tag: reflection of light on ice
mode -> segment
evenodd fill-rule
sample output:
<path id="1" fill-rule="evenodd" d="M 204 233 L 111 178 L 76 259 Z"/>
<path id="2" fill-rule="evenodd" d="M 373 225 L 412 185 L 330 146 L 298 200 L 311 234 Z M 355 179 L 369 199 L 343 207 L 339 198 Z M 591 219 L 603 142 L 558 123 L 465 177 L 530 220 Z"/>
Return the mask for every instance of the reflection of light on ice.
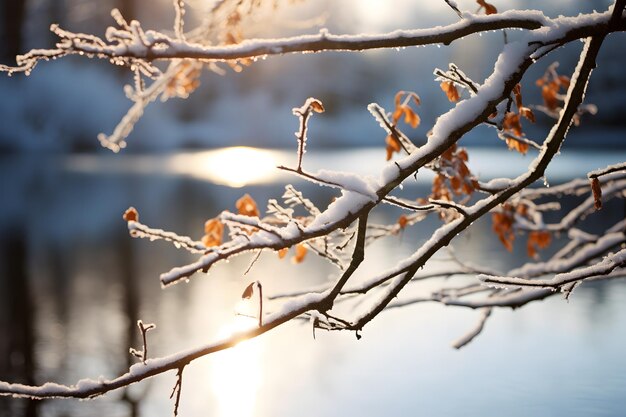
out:
<path id="1" fill-rule="evenodd" d="M 218 403 L 219 417 L 248 417 L 254 415 L 257 393 L 261 383 L 262 371 L 260 361 L 262 350 L 261 342 L 255 338 L 240 343 L 233 348 L 217 353 L 211 365 L 211 386 Z M 248 317 L 237 316 L 233 323 L 222 327 L 219 337 L 227 337 L 231 334 L 249 329 L 256 325 L 256 320 Z"/>
<path id="2" fill-rule="evenodd" d="M 218 150 L 195 153 L 187 153 L 174 156 L 169 162 L 168 167 L 173 172 L 190 176 L 233 187 L 241 187 L 245 185 L 270 182 L 276 179 L 279 171 L 275 168 L 278 164 L 278 159 L 275 152 L 247 147 L 232 147 Z"/>

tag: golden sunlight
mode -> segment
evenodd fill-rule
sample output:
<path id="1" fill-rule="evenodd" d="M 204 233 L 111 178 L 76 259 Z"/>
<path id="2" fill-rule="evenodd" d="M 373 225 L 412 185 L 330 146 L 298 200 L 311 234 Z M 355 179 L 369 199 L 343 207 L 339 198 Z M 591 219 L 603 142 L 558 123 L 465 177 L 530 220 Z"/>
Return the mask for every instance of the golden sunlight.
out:
<path id="1" fill-rule="evenodd" d="M 172 172 L 210 181 L 214 183 L 239 188 L 247 185 L 264 183 L 275 181 L 280 174 L 276 167 L 280 162 L 280 152 L 247 147 L 231 147 L 217 150 L 182 154 L 172 157 L 168 164 L 168 169 Z"/>
<path id="2" fill-rule="evenodd" d="M 211 387 L 218 404 L 218 417 L 252 417 L 254 414 L 258 391 L 262 380 L 262 371 L 260 359 L 262 351 L 262 342 L 256 338 L 239 343 L 236 347 L 220 352 L 216 356 L 211 368 Z M 237 315 L 232 323 L 223 327 L 220 331 L 220 336 L 226 337 L 234 333 L 248 329 L 256 325 L 256 319 Z"/>

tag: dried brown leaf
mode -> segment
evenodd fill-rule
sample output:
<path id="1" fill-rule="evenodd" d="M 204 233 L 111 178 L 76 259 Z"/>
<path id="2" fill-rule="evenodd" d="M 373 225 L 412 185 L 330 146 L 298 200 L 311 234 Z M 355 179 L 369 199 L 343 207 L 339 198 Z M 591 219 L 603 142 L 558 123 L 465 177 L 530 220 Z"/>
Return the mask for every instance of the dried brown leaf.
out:
<path id="1" fill-rule="evenodd" d="M 306 247 L 302 244 L 297 244 L 295 247 L 295 254 L 291 261 L 294 263 L 299 263 L 303 262 L 305 258 L 308 251 Z"/>
<path id="2" fill-rule="evenodd" d="M 207 248 L 221 245 L 223 237 L 224 227 L 223 223 L 219 219 L 215 218 L 206 221 L 204 227 L 205 234 L 202 239 L 202 242 Z"/>
<path id="3" fill-rule="evenodd" d="M 594 200 L 594 208 L 599 211 L 602 207 L 602 191 L 600 183 L 597 177 L 595 177 L 590 180 L 591 182 L 591 187 Z"/>
<path id="4" fill-rule="evenodd" d="M 487 15 L 494 14 L 498 13 L 496 7 L 489 3 L 488 3 L 484 0 L 477 0 L 477 2 L 480 6 L 479 10 L 483 8 L 485 9 L 486 16 Z"/>
<path id="5" fill-rule="evenodd" d="M 137 210 L 133 207 L 129 207 L 124 213 L 123 215 L 123 219 L 128 222 L 133 221 L 138 221 L 139 219 L 139 215 Z"/>
<path id="6" fill-rule="evenodd" d="M 246 194 L 240 198 L 236 203 L 236 207 L 239 214 L 247 216 L 258 217 L 260 214 L 256 203 L 249 194 Z"/>
<path id="7" fill-rule="evenodd" d="M 445 81 L 440 84 L 441 89 L 445 92 L 445 93 L 447 97 L 450 102 L 456 102 L 459 100 L 460 96 L 458 91 L 454 83 L 447 81 Z"/>
<path id="8" fill-rule="evenodd" d="M 310 105 L 314 112 L 315 111 L 317 113 L 322 113 L 326 110 L 325 109 L 321 101 L 320 101 L 316 99 L 312 100 Z"/>
<path id="9" fill-rule="evenodd" d="M 252 297 L 254 288 L 254 281 L 247 286 L 241 296 L 242 299 L 249 299 Z"/>
<path id="10" fill-rule="evenodd" d="M 546 248 L 550 245 L 551 241 L 551 234 L 546 231 L 531 231 L 528 236 L 527 245 L 527 252 L 529 257 L 534 258 L 537 256 L 537 250 Z"/>

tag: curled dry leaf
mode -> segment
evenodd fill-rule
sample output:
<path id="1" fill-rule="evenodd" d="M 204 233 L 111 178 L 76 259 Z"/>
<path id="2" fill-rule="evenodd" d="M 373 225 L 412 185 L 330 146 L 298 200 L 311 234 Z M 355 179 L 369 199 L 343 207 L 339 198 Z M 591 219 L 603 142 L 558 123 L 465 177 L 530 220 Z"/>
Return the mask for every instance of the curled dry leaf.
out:
<path id="1" fill-rule="evenodd" d="M 517 136 L 522 138 L 523 134 L 521 123 L 519 115 L 513 112 L 508 112 L 505 116 L 503 122 L 503 129 L 506 131 L 510 131 Z"/>
<path id="2" fill-rule="evenodd" d="M 408 224 L 408 219 L 406 215 L 402 215 L 399 217 L 397 222 L 400 227 L 400 228 L 404 229 Z"/>
<path id="3" fill-rule="evenodd" d="M 440 174 L 436 174 L 433 180 L 431 196 L 432 199 L 439 200 L 452 201 L 452 194 L 446 183 L 446 177 Z"/>
<path id="4" fill-rule="evenodd" d="M 233 45 L 241 43 L 244 39 L 241 30 L 238 28 L 233 28 L 233 29 L 225 33 L 222 40 L 225 45 Z M 250 58 L 241 58 L 241 59 L 225 61 L 237 74 L 243 70 L 242 64 L 244 66 L 250 66 L 254 61 Z"/>
<path id="5" fill-rule="evenodd" d="M 406 105 L 397 106 L 392 116 L 392 118 L 395 125 L 404 114 L 404 123 L 409 125 L 413 128 L 417 128 L 419 126 L 421 119 L 414 111 L 410 106 Z"/>
<path id="6" fill-rule="evenodd" d="M 496 7 L 489 3 L 488 3 L 484 0 L 477 0 L 477 2 L 480 6 L 478 10 L 480 11 L 483 7 L 485 10 L 486 15 L 494 14 L 498 13 Z"/>
<path id="7" fill-rule="evenodd" d="M 503 126 L 504 131 L 508 131 L 518 138 L 522 138 L 524 135 L 521 124 L 520 115 L 513 112 L 507 112 L 504 118 L 502 128 Z M 518 151 L 523 154 L 526 154 L 529 148 L 529 144 L 515 138 L 506 137 L 505 140 L 507 145 L 509 149 Z"/>
<path id="8" fill-rule="evenodd" d="M 223 237 L 224 227 L 223 223 L 217 218 L 206 220 L 204 227 L 205 234 L 202 238 L 202 242 L 207 248 L 221 245 Z"/>
<path id="9" fill-rule="evenodd" d="M 441 172 L 436 175 L 433 181 L 431 199 L 440 200 L 453 201 L 452 192 L 456 195 L 471 195 L 478 187 L 478 183 L 475 178 L 471 173 L 467 165 L 468 155 L 465 148 L 459 148 L 454 144 L 441 154 L 438 163 Z M 447 181 L 449 182 L 449 188 Z"/>
<path id="10" fill-rule="evenodd" d="M 508 205 L 503 205 L 502 211 L 492 213 L 492 229 L 498 237 L 501 242 L 510 253 L 513 248 L 513 244 L 515 237 L 513 228 L 514 220 L 512 208 Z"/>
<path id="11" fill-rule="evenodd" d="M 281 259 L 285 258 L 286 255 L 289 249 L 290 248 L 283 248 L 277 251 L 277 252 L 279 259 Z"/>
<path id="12" fill-rule="evenodd" d="M 568 76 L 564 75 L 560 75 L 557 77 L 560 85 L 564 88 L 568 88 L 570 84 L 570 79 Z"/>
<path id="13" fill-rule="evenodd" d="M 531 231 L 528 236 L 527 247 L 527 252 L 529 257 L 534 258 L 537 256 L 537 249 L 544 249 L 550 245 L 551 241 L 551 234 L 546 231 Z"/>
<path id="14" fill-rule="evenodd" d="M 600 184 L 600 183 L 597 177 L 593 177 L 595 178 L 591 178 L 591 187 L 594 200 L 594 208 L 599 211 L 602 207 L 602 190 Z"/>
<path id="15" fill-rule="evenodd" d="M 128 222 L 133 221 L 138 221 L 139 219 L 139 215 L 137 210 L 133 207 L 129 207 L 124 213 L 123 215 L 123 219 Z"/>
<path id="16" fill-rule="evenodd" d="M 403 91 L 399 91 L 395 96 L 394 102 L 395 106 L 395 109 L 392 115 L 393 124 L 397 124 L 404 114 L 404 122 L 413 128 L 417 128 L 421 121 L 419 117 L 409 104 L 412 100 L 415 106 L 420 105 L 420 98 L 416 93 Z M 404 101 L 401 100 L 405 97 Z"/>
<path id="17" fill-rule="evenodd" d="M 311 109 L 317 113 L 322 113 L 326 110 L 320 100 L 315 99 L 311 101 L 310 105 Z"/>
<path id="18" fill-rule="evenodd" d="M 410 107 L 406 106 L 404 110 L 404 114 L 405 116 L 404 120 L 405 124 L 409 124 L 414 129 L 418 127 L 420 123 L 420 118 Z"/>
<path id="19" fill-rule="evenodd" d="M 523 117 L 524 117 L 528 120 L 533 123 L 535 123 L 535 118 L 534 114 L 530 108 L 521 106 L 519 109 L 519 114 Z"/>
<path id="20" fill-rule="evenodd" d="M 394 152 L 395 153 L 399 153 L 401 150 L 401 145 L 399 141 L 396 137 L 392 135 L 388 135 L 386 138 L 386 159 L 387 161 L 391 159 Z"/>
<path id="21" fill-rule="evenodd" d="M 521 84 L 517 83 L 512 91 L 515 98 L 515 103 L 519 113 L 511 112 L 507 112 L 503 118 L 502 129 L 515 137 L 505 137 L 505 142 L 510 150 L 514 150 L 525 155 L 529 148 L 529 144 L 520 139 L 525 136 L 523 130 L 522 130 L 521 117 L 524 117 L 533 123 L 535 122 L 535 117 L 531 109 L 523 105 L 523 102 L 521 88 Z"/>
<path id="22" fill-rule="evenodd" d="M 551 83 L 543 85 L 542 90 L 542 97 L 545 105 L 548 109 L 553 111 L 559 108 L 559 101 L 557 97 L 558 91 L 558 86 L 554 83 Z"/>
<path id="23" fill-rule="evenodd" d="M 259 217 L 260 213 L 258 209 L 257 205 L 255 201 L 249 194 L 246 194 L 237 201 L 235 205 L 237 209 L 239 214 L 247 216 L 255 217 Z"/>
<path id="24" fill-rule="evenodd" d="M 447 81 L 443 81 L 440 85 L 441 88 L 445 93 L 447 97 L 450 102 L 456 102 L 459 100 L 460 96 L 458 90 L 454 84 L 453 82 Z"/>
<path id="25" fill-rule="evenodd" d="M 526 154 L 529 148 L 528 144 L 512 138 L 505 138 L 505 141 L 507 145 L 510 150 L 514 150 L 522 154 Z"/>
<path id="26" fill-rule="evenodd" d="M 517 83 L 513 89 L 513 93 L 515 97 L 515 100 L 517 108 L 520 109 L 524 106 L 523 105 L 521 90 L 521 84 Z"/>
<path id="27" fill-rule="evenodd" d="M 558 63 L 554 62 L 548 69 L 542 78 L 538 79 L 535 84 L 543 89 L 541 93 L 544 102 L 544 106 L 550 111 L 554 112 L 560 108 L 560 94 L 570 86 L 570 79 L 568 76 L 556 74 L 556 70 Z"/>
<path id="28" fill-rule="evenodd" d="M 400 91 L 396 93 L 394 100 L 395 108 L 392 117 L 392 121 L 395 126 L 404 115 L 404 122 L 413 128 L 417 128 L 421 121 L 419 116 L 410 105 L 411 101 L 416 106 L 420 105 L 421 102 L 419 97 L 415 92 Z M 391 134 L 386 137 L 386 160 L 390 160 L 395 152 L 400 152 L 401 148 L 402 148 L 400 142 L 396 136 Z"/>
<path id="29" fill-rule="evenodd" d="M 394 98 L 394 103 L 395 107 L 399 107 L 401 105 L 402 97 L 406 94 L 404 91 L 401 91 L 397 92 Z"/>
<path id="30" fill-rule="evenodd" d="M 186 98 L 199 87 L 200 83 L 199 78 L 201 74 L 202 65 L 200 63 L 189 60 L 185 60 L 179 65 L 176 73 L 168 82 L 162 95 L 161 100 L 165 101 L 169 98 L 174 97 Z"/>
<path id="31" fill-rule="evenodd" d="M 295 254 L 293 258 L 292 257 L 292 262 L 297 264 L 303 262 L 305 258 L 308 251 L 306 247 L 302 244 L 297 244 L 295 247 Z"/>
<path id="32" fill-rule="evenodd" d="M 254 286 L 255 282 L 252 282 L 247 286 L 241 296 L 242 299 L 249 299 L 252 297 L 253 293 Z"/>

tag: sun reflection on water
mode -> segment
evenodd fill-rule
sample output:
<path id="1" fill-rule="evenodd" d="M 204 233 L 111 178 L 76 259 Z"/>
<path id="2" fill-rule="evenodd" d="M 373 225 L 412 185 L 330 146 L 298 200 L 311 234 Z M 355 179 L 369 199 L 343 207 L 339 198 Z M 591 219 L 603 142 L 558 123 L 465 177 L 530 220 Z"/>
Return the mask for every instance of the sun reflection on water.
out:
<path id="1" fill-rule="evenodd" d="M 266 183 L 275 181 L 280 174 L 276 166 L 280 164 L 280 153 L 269 150 L 265 150 L 247 147 L 231 147 L 222 149 L 210 151 L 180 154 L 173 157 L 168 162 L 168 168 L 173 172 L 197 178 L 232 187 L 242 187 L 246 185 Z"/>
<path id="2" fill-rule="evenodd" d="M 218 403 L 218 417 L 251 417 L 255 415 L 255 407 L 257 399 L 257 395 L 262 379 L 261 356 L 263 352 L 261 340 L 252 339 L 240 343 L 235 347 L 221 352 L 216 356 L 211 368 L 211 388 Z M 237 316 L 233 322 L 223 327 L 220 331 L 220 336 L 226 337 L 234 333 L 249 329 L 256 325 L 256 320 L 248 317 Z"/>

